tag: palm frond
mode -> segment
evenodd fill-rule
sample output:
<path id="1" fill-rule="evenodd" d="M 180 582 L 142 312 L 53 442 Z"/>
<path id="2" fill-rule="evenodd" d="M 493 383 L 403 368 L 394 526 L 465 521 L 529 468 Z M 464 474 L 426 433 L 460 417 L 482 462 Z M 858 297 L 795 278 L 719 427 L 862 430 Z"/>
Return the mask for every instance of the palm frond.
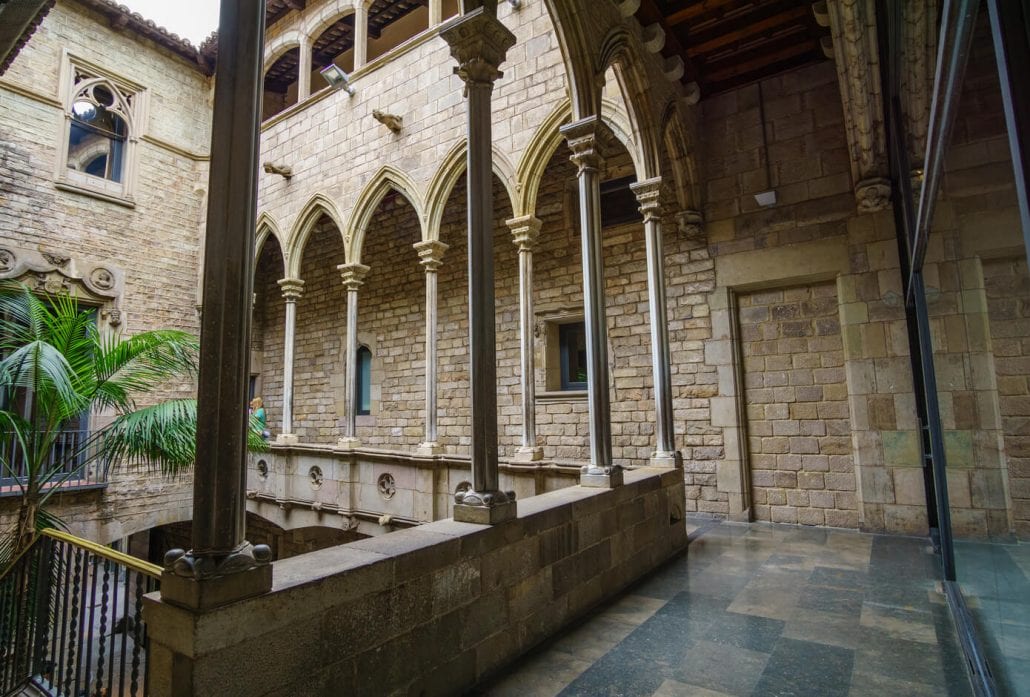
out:
<path id="1" fill-rule="evenodd" d="M 196 371 L 196 359 L 199 343 L 196 337 L 188 333 L 176 330 L 155 330 L 141 333 L 127 339 L 112 337 L 103 338 L 94 357 L 93 374 L 96 380 L 93 392 L 98 405 L 115 407 L 124 411 L 132 408 L 134 395 L 152 390 L 168 382 L 171 378 L 194 375 Z"/>

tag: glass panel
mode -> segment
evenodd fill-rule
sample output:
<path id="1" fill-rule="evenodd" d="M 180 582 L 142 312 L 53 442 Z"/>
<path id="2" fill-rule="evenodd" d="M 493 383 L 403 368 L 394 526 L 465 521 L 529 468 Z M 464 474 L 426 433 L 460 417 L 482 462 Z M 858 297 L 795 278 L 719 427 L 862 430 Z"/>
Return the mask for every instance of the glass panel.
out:
<path id="1" fill-rule="evenodd" d="M 357 355 L 357 385 L 358 393 L 357 402 L 358 406 L 357 415 L 369 415 L 371 407 L 371 351 L 366 347 L 359 347 Z"/>
<path id="2" fill-rule="evenodd" d="M 111 112 L 101 105 L 96 105 L 84 100 L 73 105 L 71 125 L 69 131 L 69 142 L 67 162 L 68 168 L 79 171 L 116 182 L 121 182 L 124 156 L 124 147 L 127 134 L 127 125 L 120 116 Z M 102 88 L 96 88 L 95 92 L 99 93 Z"/>
<path id="3" fill-rule="evenodd" d="M 583 322 L 559 325 L 559 338 L 561 358 L 561 389 L 566 390 L 582 390 L 587 389 L 587 369 L 585 327 Z"/>

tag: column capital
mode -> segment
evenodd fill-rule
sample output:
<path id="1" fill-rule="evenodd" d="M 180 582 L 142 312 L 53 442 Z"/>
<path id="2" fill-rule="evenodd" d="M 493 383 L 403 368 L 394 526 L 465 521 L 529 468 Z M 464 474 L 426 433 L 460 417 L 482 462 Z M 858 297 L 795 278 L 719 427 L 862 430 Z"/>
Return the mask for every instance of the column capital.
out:
<path id="1" fill-rule="evenodd" d="M 658 176 L 629 185 L 638 202 L 640 211 L 644 218 L 644 222 L 647 223 L 660 218 L 661 212 L 661 196 L 662 178 Z"/>
<path id="2" fill-rule="evenodd" d="M 532 252 L 539 235 L 542 223 L 539 219 L 532 215 L 526 215 L 507 220 L 506 224 L 511 232 L 514 244 L 517 246 L 520 252 Z"/>
<path id="3" fill-rule="evenodd" d="M 561 126 L 560 131 L 565 137 L 572 154 L 569 159 L 579 168 L 579 175 L 588 170 L 600 170 L 604 165 L 604 156 L 603 152 L 608 142 L 610 131 L 599 116 L 595 115 Z"/>
<path id="4" fill-rule="evenodd" d="M 437 240 L 428 240 L 419 242 L 413 244 L 413 248 L 417 251 L 419 258 L 419 263 L 424 267 L 427 272 L 438 270 L 442 263 L 442 258 L 449 246 L 441 241 Z"/>
<path id="5" fill-rule="evenodd" d="M 516 36 L 496 18 L 496 3 L 494 1 L 492 14 L 489 7 L 479 7 L 447 23 L 441 28 L 440 35 L 449 45 L 452 57 L 460 64 L 453 70 L 468 86 L 475 84 L 491 85 L 504 74 L 497 69 L 505 59 L 507 51 L 516 43 Z"/>
<path id="6" fill-rule="evenodd" d="M 370 269 L 368 266 L 357 263 L 340 264 L 336 267 L 340 271 L 343 284 L 347 289 L 357 291 L 359 287 L 363 284 L 364 279 Z"/>
<path id="7" fill-rule="evenodd" d="M 704 225 L 703 215 L 700 211 L 688 209 L 677 213 L 676 218 L 679 231 L 687 237 L 694 237 L 699 236 L 703 233 Z"/>
<path id="8" fill-rule="evenodd" d="M 287 301 L 295 301 L 301 297 L 303 292 L 304 281 L 300 279 L 287 277 L 277 281 L 283 296 Z"/>

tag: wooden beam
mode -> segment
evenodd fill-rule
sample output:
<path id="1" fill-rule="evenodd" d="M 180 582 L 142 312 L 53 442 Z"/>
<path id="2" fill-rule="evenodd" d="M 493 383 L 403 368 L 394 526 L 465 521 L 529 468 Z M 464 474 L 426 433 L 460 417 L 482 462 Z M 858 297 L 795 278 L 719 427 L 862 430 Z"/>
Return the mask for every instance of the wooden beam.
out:
<path id="1" fill-rule="evenodd" d="M 687 7 L 676 12 L 672 13 L 665 18 L 666 23 L 670 26 L 674 26 L 695 20 L 705 14 L 718 11 L 734 5 L 739 5 L 740 0 L 702 0 L 699 2 L 694 2 Z"/>
<path id="2" fill-rule="evenodd" d="M 785 1 L 762 7 L 754 12 L 717 25 L 705 31 L 691 34 L 687 42 L 687 51 L 692 56 L 713 52 L 725 46 L 759 35 L 767 35 L 775 33 L 776 29 L 789 24 L 803 23 L 805 18 L 811 14 L 811 7 L 803 5 L 799 7 L 794 0 Z"/>
<path id="3" fill-rule="evenodd" d="M 664 14 L 653 0 L 643 0 L 635 16 L 642 25 L 647 26 L 656 22 L 664 30 L 666 38 L 665 44 L 661 54 L 666 57 L 677 55 L 681 57 L 684 63 L 684 72 L 683 81 L 689 83 L 697 80 L 698 71 L 697 67 L 691 60 L 675 32 L 667 25 Z"/>
<path id="4" fill-rule="evenodd" d="M 812 39 L 803 39 L 791 34 L 761 45 L 749 51 L 731 54 L 722 59 L 707 64 L 703 77 L 706 82 L 719 82 L 743 75 L 770 74 L 779 70 L 767 71 L 763 69 L 799 55 L 815 52 L 822 56 L 818 40 Z M 724 64 L 724 67 L 708 68 L 712 64 Z"/>

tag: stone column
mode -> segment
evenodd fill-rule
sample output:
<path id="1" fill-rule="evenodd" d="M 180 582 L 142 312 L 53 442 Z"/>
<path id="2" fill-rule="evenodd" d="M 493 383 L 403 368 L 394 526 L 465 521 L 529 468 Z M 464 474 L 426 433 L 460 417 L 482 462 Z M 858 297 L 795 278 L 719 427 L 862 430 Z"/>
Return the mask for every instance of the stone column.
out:
<path id="1" fill-rule="evenodd" d="M 656 449 L 651 458 L 652 466 L 669 467 L 682 466 L 682 455 L 675 449 L 672 407 L 672 396 L 670 370 L 670 357 L 665 289 L 664 258 L 661 219 L 661 177 L 657 177 L 630 185 L 640 205 L 640 211 L 644 218 L 652 357 L 653 385 L 655 401 L 656 433 Z"/>
<path id="2" fill-rule="evenodd" d="M 623 480 L 622 467 L 612 463 L 609 378 L 600 203 L 600 183 L 603 160 L 599 151 L 601 139 L 605 136 L 605 127 L 599 116 L 593 116 L 562 126 L 561 131 L 566 137 L 572 153 L 571 159 L 578 169 L 579 208 L 580 214 L 585 328 L 587 347 L 590 463 L 582 468 L 581 482 L 583 486 L 609 487 L 621 485 Z"/>
<path id="3" fill-rule="evenodd" d="M 302 295 L 304 280 L 289 278 L 285 278 L 278 281 L 283 296 L 285 300 L 285 327 L 283 381 L 282 406 L 282 427 L 276 442 L 288 444 L 298 443 L 298 437 L 293 433 L 292 422 L 294 355 L 296 320 L 296 302 Z"/>
<path id="4" fill-rule="evenodd" d="M 441 36 L 448 44 L 458 64 L 455 72 L 463 80 L 468 101 L 468 145 L 467 149 L 468 213 L 469 344 L 470 349 L 472 490 L 456 494 L 453 518 L 466 522 L 493 524 L 516 517 L 515 492 L 500 492 L 497 453 L 496 363 L 493 240 L 492 146 L 491 139 L 491 99 L 494 81 L 502 75 L 498 68 L 516 37 L 496 18 L 496 1 L 470 11 L 441 27 Z"/>
<path id="5" fill-rule="evenodd" d="M 522 444 L 515 452 L 515 460 L 522 462 L 533 462 L 543 459 L 543 449 L 537 445 L 536 432 L 535 403 L 534 311 L 533 298 L 533 249 L 540 231 L 541 221 L 532 215 L 507 220 L 507 223 L 519 252 L 520 328 L 522 408 L 523 425 Z"/>
<path id="6" fill-rule="evenodd" d="M 360 0 L 355 3 L 354 21 L 355 33 L 353 59 L 353 68 L 356 70 L 364 65 L 367 61 L 368 27 L 368 10 L 369 0 Z"/>
<path id="7" fill-rule="evenodd" d="M 246 0 L 222 0 L 220 12 L 219 67 L 215 84 L 206 239 L 198 398 L 198 421 L 193 494 L 192 549 L 172 549 L 166 554 L 160 594 L 164 602 L 200 611 L 269 591 L 272 584 L 271 550 L 265 545 L 253 546 L 245 540 L 245 495 L 248 418 L 245 406 L 248 388 L 258 160 L 265 3 Z"/>
<path id="8" fill-rule="evenodd" d="M 358 302 L 358 292 L 370 267 L 357 263 L 338 265 L 347 294 L 347 317 L 345 347 L 346 354 L 345 369 L 345 396 L 344 433 L 337 443 L 338 447 L 350 449 L 360 446 L 360 442 L 356 435 L 356 416 L 358 408 L 356 391 L 357 379 L 356 370 Z"/>
<path id="9" fill-rule="evenodd" d="M 420 455 L 434 455 L 444 451 L 437 440 L 437 340 L 438 308 L 437 273 L 442 263 L 442 257 L 449 245 L 437 240 L 430 240 L 413 244 L 418 253 L 421 265 L 425 268 L 426 280 L 425 344 L 425 378 L 426 400 L 425 435 L 423 442 L 418 447 L 416 453 Z"/>
<path id="10" fill-rule="evenodd" d="M 310 37 L 303 36 L 301 39 L 299 47 L 298 80 L 298 103 L 303 101 L 309 97 L 311 92 L 310 86 L 312 70 L 312 42 Z"/>
<path id="11" fill-rule="evenodd" d="M 429 25 L 430 27 L 438 25 L 442 20 L 442 0 L 429 0 Z"/>

